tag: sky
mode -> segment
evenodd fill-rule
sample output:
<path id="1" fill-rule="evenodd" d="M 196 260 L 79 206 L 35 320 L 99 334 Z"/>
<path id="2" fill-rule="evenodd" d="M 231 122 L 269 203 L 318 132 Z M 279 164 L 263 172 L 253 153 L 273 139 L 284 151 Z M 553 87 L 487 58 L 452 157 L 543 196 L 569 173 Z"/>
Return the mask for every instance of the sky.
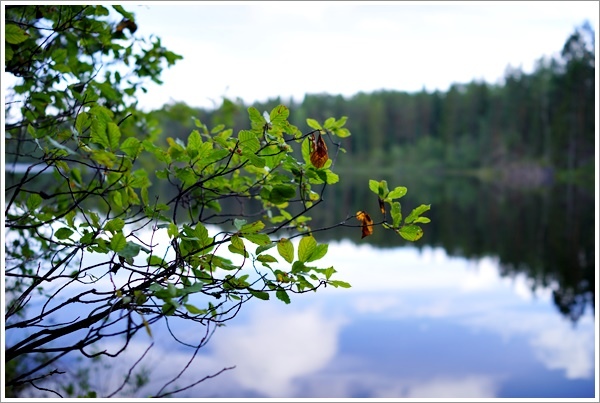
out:
<path id="1" fill-rule="evenodd" d="M 324 93 L 347 96 L 384 89 L 413 92 L 424 89 L 446 91 L 451 84 L 482 80 L 492 84 L 500 81 L 509 65 L 531 72 L 535 61 L 544 56 L 556 55 L 575 28 L 587 20 L 596 32 L 598 26 L 599 2 L 529 2 L 313 2 L 200 2 L 128 3 L 124 6 L 135 13 L 138 30 L 135 35 L 160 37 L 164 46 L 185 57 L 162 74 L 163 85 L 148 84 L 148 93 L 139 95 L 140 106 L 146 110 L 158 108 L 167 102 L 182 101 L 191 106 L 209 108 L 220 105 L 222 98 L 241 99 L 247 103 L 275 98 L 302 100 L 305 94 Z"/>

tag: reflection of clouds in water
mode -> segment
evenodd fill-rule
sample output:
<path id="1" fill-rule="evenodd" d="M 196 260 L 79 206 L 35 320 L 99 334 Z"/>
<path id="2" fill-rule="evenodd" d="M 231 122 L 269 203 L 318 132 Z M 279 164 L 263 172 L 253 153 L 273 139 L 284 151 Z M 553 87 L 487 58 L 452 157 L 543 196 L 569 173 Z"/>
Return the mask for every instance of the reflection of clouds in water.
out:
<path id="1" fill-rule="evenodd" d="M 186 392 L 181 396 L 250 397 L 378 397 L 382 398 L 495 397 L 503 379 L 464 368 L 466 373 L 443 373 L 409 377 L 405 374 L 396 374 L 376 366 L 368 373 L 371 361 L 359 347 L 350 354 L 343 350 L 342 327 L 349 323 L 361 325 L 364 318 L 377 317 L 390 323 L 400 319 L 432 318 L 452 322 L 469 331 L 486 330 L 502 336 L 505 341 L 515 338 L 527 339 L 533 351 L 533 356 L 548 368 L 564 370 L 568 379 L 583 379 L 594 375 L 594 320 L 586 315 L 575 330 L 550 308 L 549 289 L 533 294 L 525 276 L 501 278 L 496 259 L 488 258 L 467 262 L 462 258 L 449 257 L 443 250 L 427 248 L 376 249 L 367 244 L 357 245 L 343 241 L 331 243 L 326 256 L 318 267 L 334 266 L 339 272 L 333 277 L 352 283 L 352 289 L 327 288 L 295 298 L 289 307 L 277 301 L 251 303 L 243 307 L 245 318 L 239 318 L 218 329 L 214 337 L 177 384 L 183 386 L 232 365 L 237 367 Z M 191 355 L 191 350 L 182 350 L 164 333 L 157 330 L 154 336 L 158 343 L 144 362 L 152 371 L 153 387 L 143 391 L 152 393 L 184 367 Z M 147 340 L 127 351 L 128 362 L 132 363 L 143 353 Z M 182 326 L 179 330 L 189 336 L 197 336 L 193 327 Z M 464 344 L 448 348 L 470 349 Z M 408 361 L 397 365 L 413 365 Z M 332 312 L 340 313 L 334 319 Z"/>
<path id="2" fill-rule="evenodd" d="M 339 263 L 340 277 L 351 282 L 353 292 L 361 292 L 351 303 L 355 311 L 360 314 L 378 314 L 389 319 L 418 318 L 446 318 L 466 325 L 474 330 L 483 329 L 499 334 L 506 340 L 519 336 L 526 337 L 533 349 L 535 357 L 549 369 L 563 369 L 568 379 L 588 378 L 594 374 L 594 340 L 593 319 L 586 317 L 581 320 L 576 330 L 570 328 L 572 324 L 545 308 L 551 304 L 551 287 L 532 291 L 530 280 L 524 275 L 500 277 L 497 259 L 485 258 L 465 264 L 464 259 L 455 259 L 438 250 L 425 248 L 421 254 L 412 249 L 378 250 L 366 245 L 361 246 L 360 253 L 352 254 L 352 261 L 341 251 L 348 246 L 341 242 L 339 250 L 333 249 L 335 256 L 341 258 L 345 255 L 347 260 Z M 368 260 L 384 262 L 398 262 L 397 268 L 390 264 L 386 267 L 374 265 L 368 266 Z M 368 273 L 359 267 L 368 267 Z"/>
<path id="3" fill-rule="evenodd" d="M 531 344 L 534 348 L 537 357 L 548 369 L 563 369 L 568 379 L 585 379 L 594 376 L 594 337 L 593 328 L 594 324 L 591 318 L 586 317 L 581 320 L 578 326 L 584 326 L 592 331 L 585 332 L 575 331 L 570 324 L 563 320 L 563 326 L 549 328 L 543 331 L 539 331 L 531 340 Z"/>
<path id="4" fill-rule="evenodd" d="M 577 325 L 578 329 L 573 329 L 571 322 L 559 317 L 553 312 L 542 312 L 538 313 L 514 311 L 497 312 L 493 315 L 479 315 L 463 321 L 468 325 L 493 331 L 502 335 L 507 339 L 518 336 L 523 336 L 527 337 L 535 355 L 548 369 L 564 369 L 567 379 L 585 379 L 594 376 L 594 319 L 588 316 L 582 317 Z"/>
<path id="5" fill-rule="evenodd" d="M 476 293 L 498 289 L 499 283 L 508 288 L 515 294 L 526 300 L 535 298 L 549 301 L 551 297 L 551 289 L 539 290 L 534 295 L 526 276 L 520 275 L 510 278 L 500 277 L 497 258 L 487 257 L 469 261 L 462 257 L 449 256 L 442 248 L 433 248 L 427 247 L 420 250 L 413 247 L 382 249 L 375 248 L 368 244 L 356 245 L 347 240 L 330 243 L 328 254 L 319 262 L 321 266 L 333 265 L 338 272 L 337 277 L 352 284 L 352 289 L 345 291 L 354 292 L 419 290 L 423 292 L 446 290 L 464 293 Z"/>
<path id="6" fill-rule="evenodd" d="M 412 298 L 407 292 L 401 297 L 387 293 L 362 295 L 354 300 L 352 304 L 355 311 L 360 314 L 379 314 L 388 319 L 425 318 L 445 318 L 466 326 L 474 331 L 487 330 L 500 335 L 506 341 L 516 337 L 524 337 L 529 341 L 535 357 L 549 369 L 564 369 L 567 379 L 586 379 L 594 375 L 594 328 L 593 317 L 587 316 L 581 319 L 576 329 L 572 328 L 572 323 L 562 318 L 552 311 L 521 311 L 519 305 L 508 306 L 492 294 L 486 301 L 487 294 L 467 298 L 463 295 L 454 297 L 448 294 L 430 295 L 426 298 Z M 418 290 L 411 294 L 419 294 Z"/>
<path id="7" fill-rule="evenodd" d="M 184 386 L 230 365 L 237 367 L 203 383 L 187 392 L 182 396 L 221 396 L 225 397 L 254 395 L 270 397 L 287 397 L 303 394 L 295 380 L 316 372 L 328 365 L 338 352 L 339 333 L 345 321 L 340 318 L 325 317 L 321 311 L 315 308 L 299 310 L 291 306 L 276 308 L 266 302 L 261 304 L 247 307 L 250 314 L 248 323 L 238 324 L 234 321 L 217 331 L 205 350 L 201 349 L 199 355 L 189 369 L 175 384 Z M 151 393 L 178 373 L 187 363 L 193 351 L 179 349 L 173 341 L 163 340 L 161 344 L 154 347 L 143 361 L 151 370 L 152 387 L 143 391 Z M 131 364 L 142 355 L 148 342 L 131 344 L 123 356 L 124 360 Z M 118 380 L 109 382 L 114 390 Z"/>
<path id="8" fill-rule="evenodd" d="M 311 397 L 332 398 L 344 396 L 355 398 L 468 398 L 472 397 L 483 398 L 495 398 L 499 389 L 500 380 L 489 376 L 476 375 L 437 377 L 429 380 L 399 377 L 389 373 L 356 371 L 356 368 L 350 371 L 341 364 L 336 366 L 338 372 L 330 371 L 326 374 L 322 373 L 314 374 L 303 379 L 301 383 L 302 389 L 302 396 Z"/>
<path id="9" fill-rule="evenodd" d="M 243 387 L 254 390 L 269 397 L 296 396 L 299 392 L 293 382 L 295 378 L 317 371 L 325 366 L 336 355 L 338 348 L 338 337 L 343 320 L 324 317 L 320 312 L 313 308 L 301 311 L 294 311 L 288 307 L 280 310 L 264 305 L 253 311 L 250 323 L 236 326 L 232 326 L 213 340 L 212 348 L 218 360 L 236 363 L 236 369 L 233 376 Z"/>
<path id="10" fill-rule="evenodd" d="M 468 376 L 463 378 L 445 378 L 435 379 L 424 382 L 419 382 L 409 383 L 403 396 L 409 398 L 443 398 L 447 397 L 458 398 L 480 398 L 484 397 L 489 398 L 495 397 L 498 387 L 495 381 L 489 377 L 481 376 Z M 382 397 L 386 396 L 382 394 Z M 390 396 L 396 396 L 392 394 Z"/>

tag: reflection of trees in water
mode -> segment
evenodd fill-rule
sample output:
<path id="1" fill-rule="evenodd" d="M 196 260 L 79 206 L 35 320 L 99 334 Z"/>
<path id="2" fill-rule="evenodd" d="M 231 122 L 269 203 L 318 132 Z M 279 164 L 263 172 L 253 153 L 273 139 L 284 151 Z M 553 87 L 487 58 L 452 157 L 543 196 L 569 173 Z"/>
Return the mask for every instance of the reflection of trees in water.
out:
<path id="1" fill-rule="evenodd" d="M 429 178 L 412 173 L 392 176 L 345 175 L 346 180 L 326 189 L 324 195 L 324 207 L 310 211 L 312 229 L 331 227 L 360 210 L 368 211 L 376 222 L 381 219 L 376 196 L 368 189 L 368 178 L 386 179 L 391 186 L 408 186 L 409 192 L 401 201 L 404 216 L 422 202 L 433 206 L 426 214 L 433 222 L 424 226 L 424 237 L 413 245 L 421 248 L 425 246 L 442 247 L 450 254 L 471 258 L 478 258 L 491 255 L 499 258 L 501 275 L 509 277 L 522 273 L 532 280 L 532 288 L 553 287 L 554 302 L 561 313 L 575 322 L 581 317 L 587 307 L 594 309 L 595 284 L 594 255 L 594 196 L 572 185 L 558 185 L 525 190 L 510 189 L 482 183 L 475 179 L 462 177 Z M 315 235 L 323 242 L 344 239 L 359 243 L 367 242 L 377 247 L 395 247 L 406 245 L 405 241 L 387 231 L 376 228 L 372 237 L 361 239 L 360 228 L 336 227 Z M 223 203 L 224 210 L 234 212 L 242 208 L 253 209 L 246 204 L 244 208 L 236 202 Z M 357 221 L 351 220 L 349 224 L 359 225 Z M 418 195 L 418 200 L 411 196 Z"/>
<path id="2" fill-rule="evenodd" d="M 403 214 L 408 214 L 417 204 L 410 196 L 418 193 L 418 202 L 431 203 L 432 209 L 426 214 L 433 221 L 425 226 L 425 236 L 415 245 L 442 247 L 450 254 L 473 258 L 493 255 L 499 258 L 501 275 L 511 277 L 521 272 L 532 280 L 532 288 L 553 287 L 554 302 L 561 313 L 576 322 L 588 307 L 594 309 L 595 282 L 594 257 L 594 195 L 572 186 L 562 185 L 524 190 L 507 189 L 481 183 L 474 179 L 451 177 L 442 181 L 424 182 L 419 178 L 412 183 L 393 178 L 386 178 L 392 185 L 406 185 L 410 191 L 402 200 Z M 363 209 L 371 212 L 375 221 L 378 214 L 377 199 L 362 185 L 368 180 L 354 177 L 355 183 L 344 183 L 327 189 L 325 195 L 327 208 L 318 210 L 327 213 L 313 216 L 313 228 L 330 225 L 345 218 L 347 213 Z M 361 241 L 359 232 L 341 228 L 322 234 L 330 240 L 344 238 L 357 242 L 367 241 L 376 246 L 387 247 L 400 246 L 402 242 L 377 229 L 372 237 Z"/>
<path id="3" fill-rule="evenodd" d="M 312 229 L 331 227 L 362 209 L 369 212 L 376 223 L 381 218 L 376 196 L 368 189 L 368 179 L 386 179 L 391 186 L 408 186 L 408 194 L 401 199 L 404 216 L 420 203 L 432 204 L 432 209 L 425 214 L 433 221 L 424 226 L 424 237 L 413 245 L 417 247 L 431 246 L 444 248 L 449 254 L 473 258 L 498 255 L 501 275 L 511 277 L 521 272 L 532 280 L 532 288 L 552 287 L 555 304 L 561 313 L 576 322 L 588 306 L 594 309 L 595 284 L 594 253 L 594 195 L 573 186 L 561 185 L 525 190 L 508 189 L 485 184 L 471 178 L 459 177 L 432 178 L 428 175 L 401 172 L 394 176 L 360 175 L 346 175 L 343 181 L 326 189 L 324 193 L 324 207 L 310 210 Z M 315 235 L 322 242 L 345 239 L 358 243 L 366 242 L 379 247 L 395 247 L 405 245 L 405 241 L 391 233 L 377 228 L 372 236 L 361 240 L 359 228 L 336 227 Z M 242 209 L 247 213 L 259 213 L 260 207 L 245 200 L 223 200 L 223 211 L 234 214 Z M 168 189 L 156 189 L 161 199 L 170 197 Z M 359 225 L 357 221 L 351 220 L 349 224 Z"/>

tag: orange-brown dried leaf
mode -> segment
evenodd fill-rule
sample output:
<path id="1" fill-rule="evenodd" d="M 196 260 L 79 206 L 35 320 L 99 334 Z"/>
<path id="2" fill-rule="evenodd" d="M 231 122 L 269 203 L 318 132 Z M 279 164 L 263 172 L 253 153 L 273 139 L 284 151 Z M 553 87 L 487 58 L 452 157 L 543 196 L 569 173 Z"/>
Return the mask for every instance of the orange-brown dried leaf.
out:
<path id="1" fill-rule="evenodd" d="M 380 198 L 378 198 L 379 207 L 381 212 L 385 217 L 386 214 L 386 210 L 384 201 Z"/>
<path id="2" fill-rule="evenodd" d="M 315 139 L 314 133 L 312 136 L 310 157 L 311 163 L 317 168 L 322 168 L 325 164 L 329 158 L 328 157 L 328 153 L 326 144 L 322 138 L 321 134 L 319 134 L 318 139 Z"/>
<path id="3" fill-rule="evenodd" d="M 356 218 L 362 223 L 361 228 L 362 234 L 361 239 L 365 237 L 373 234 L 373 221 L 369 215 L 369 214 L 363 211 L 358 211 L 356 215 Z"/>
<path id="4" fill-rule="evenodd" d="M 117 25 L 116 30 L 117 33 L 121 33 L 124 29 L 128 29 L 129 30 L 131 34 L 135 33 L 137 29 L 137 26 L 135 22 L 130 20 L 126 18 L 125 18 Z"/>

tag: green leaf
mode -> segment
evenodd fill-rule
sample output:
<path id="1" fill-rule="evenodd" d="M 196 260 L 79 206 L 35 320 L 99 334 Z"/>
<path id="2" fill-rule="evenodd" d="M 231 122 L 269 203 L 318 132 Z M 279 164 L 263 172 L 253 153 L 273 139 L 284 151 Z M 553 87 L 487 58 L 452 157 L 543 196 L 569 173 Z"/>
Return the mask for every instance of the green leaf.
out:
<path id="1" fill-rule="evenodd" d="M 211 129 L 211 134 L 213 134 L 221 132 L 225 127 L 225 125 L 223 124 L 218 124 L 217 126 L 213 127 L 212 131 Z M 226 139 L 225 137 L 224 139 Z"/>
<path id="2" fill-rule="evenodd" d="M 37 132 L 35 128 L 30 124 L 28 124 L 27 129 L 27 131 L 32 137 L 37 139 L 40 138 L 44 137 L 44 133 L 43 131 Z"/>
<path id="3" fill-rule="evenodd" d="M 307 125 L 313 129 L 318 130 L 322 130 L 322 128 L 320 124 L 316 120 L 309 118 L 307 118 L 306 121 Z"/>
<path id="4" fill-rule="evenodd" d="M 405 219 L 405 223 L 408 224 L 412 223 L 413 221 L 423 213 L 429 210 L 430 210 L 430 205 L 423 205 L 423 204 L 418 207 L 414 209 L 413 210 Z"/>
<path id="5" fill-rule="evenodd" d="M 401 187 L 397 187 L 393 190 L 388 193 L 386 200 L 391 200 L 400 198 L 407 194 L 407 188 L 405 187 L 399 186 Z"/>
<path id="6" fill-rule="evenodd" d="M 18 44 L 23 42 L 29 38 L 28 34 L 15 24 L 5 24 L 5 41 L 10 44 Z"/>
<path id="7" fill-rule="evenodd" d="M 250 154 L 254 154 L 259 151 L 260 147 L 260 143 L 257 136 L 256 132 L 248 130 L 241 130 L 238 134 L 239 146 L 241 150 L 245 151 L 249 151 Z"/>
<path id="8" fill-rule="evenodd" d="M 274 247 L 279 244 L 276 242 L 270 242 L 269 244 L 260 246 L 256 249 L 255 254 L 258 255 L 263 252 Z"/>
<path id="9" fill-rule="evenodd" d="M 161 309 L 161 310 L 163 314 L 169 316 L 174 314 L 178 306 L 176 302 L 169 300 L 167 302 L 166 300 Z"/>
<path id="10" fill-rule="evenodd" d="M 174 238 L 178 236 L 179 234 L 179 230 L 178 226 L 174 223 L 169 223 L 168 227 L 167 228 L 167 233 L 170 238 Z"/>
<path id="11" fill-rule="evenodd" d="M 270 116 L 270 120 L 271 124 L 276 125 L 280 125 L 286 122 L 288 118 L 290 113 L 288 108 L 286 106 L 282 105 L 278 105 L 271 111 Z"/>
<path id="12" fill-rule="evenodd" d="M 134 19 L 134 15 L 131 13 L 126 11 L 122 6 L 118 5 L 113 5 L 112 7 L 119 13 L 124 17 L 128 19 L 133 21 Z"/>
<path id="13" fill-rule="evenodd" d="M 264 158 L 257 156 L 254 151 L 243 150 L 242 155 L 248 159 L 251 164 L 259 168 L 263 168 L 266 166 L 266 162 Z"/>
<path id="14" fill-rule="evenodd" d="M 74 232 L 74 231 L 68 228 L 64 227 L 60 228 L 55 232 L 55 234 L 56 238 L 60 240 L 64 240 L 69 238 Z"/>
<path id="15" fill-rule="evenodd" d="M 125 258 L 132 258 L 138 255 L 142 247 L 134 242 L 128 241 L 125 247 L 119 251 L 118 252 L 117 254 Z M 148 252 L 148 250 L 145 251 Z"/>
<path id="16" fill-rule="evenodd" d="M 42 201 L 42 197 L 37 193 L 33 193 L 28 196 L 26 203 L 26 205 L 29 211 L 35 210 L 36 209 L 41 205 Z"/>
<path id="17" fill-rule="evenodd" d="M 147 264 L 151 266 L 155 266 L 166 267 L 166 263 L 163 259 L 158 256 L 154 255 L 150 255 L 147 259 Z"/>
<path id="18" fill-rule="evenodd" d="M 129 137 L 123 141 L 120 147 L 121 150 L 127 155 L 132 158 L 136 158 L 138 155 L 141 149 L 141 145 L 140 141 L 136 138 L 132 137 Z"/>
<path id="19" fill-rule="evenodd" d="M 304 263 L 309 261 L 309 259 L 317 247 L 317 242 L 313 236 L 304 236 L 300 241 L 298 249 L 298 260 Z"/>
<path id="20" fill-rule="evenodd" d="M 251 242 L 257 245 L 267 245 L 271 243 L 271 240 L 269 236 L 265 234 L 247 233 L 249 234 L 242 234 L 243 237 L 247 239 Z"/>
<path id="21" fill-rule="evenodd" d="M 351 285 L 348 283 L 343 281 L 337 280 L 331 280 L 327 283 L 333 285 L 334 287 L 351 288 Z"/>
<path id="22" fill-rule="evenodd" d="M 248 288 L 248 290 L 253 296 L 262 300 L 269 300 L 269 295 L 267 292 L 255 290 Z"/>
<path id="23" fill-rule="evenodd" d="M 325 170 L 326 178 L 326 183 L 331 185 L 336 183 L 339 182 L 339 176 L 329 170 L 327 170 L 326 172 Z M 330 159 L 328 162 L 331 161 Z"/>
<path id="24" fill-rule="evenodd" d="M 193 130 L 189 136 L 188 135 L 188 140 L 186 150 L 188 154 L 192 159 L 199 155 L 201 149 L 203 145 L 203 141 L 201 136 L 198 130 Z"/>
<path id="25" fill-rule="evenodd" d="M 301 151 L 305 164 L 311 165 L 310 158 L 310 141 L 307 136 L 303 141 L 301 147 Z"/>
<path id="26" fill-rule="evenodd" d="M 397 228 L 400 224 L 402 220 L 401 207 L 401 206 L 399 202 L 393 202 L 392 204 L 391 213 L 393 221 L 393 226 Z"/>
<path id="27" fill-rule="evenodd" d="M 241 232 L 246 234 L 249 233 L 255 233 L 261 231 L 265 226 L 265 224 L 261 221 L 256 221 L 256 222 L 245 224 L 240 228 L 238 228 Z"/>
<path id="28" fill-rule="evenodd" d="M 306 261 L 307 262 L 315 261 L 316 260 L 320 259 L 326 255 L 328 250 L 328 245 L 326 244 L 321 244 L 317 245 L 313 252 Z"/>
<path id="29" fill-rule="evenodd" d="M 109 221 L 105 224 L 104 229 L 105 231 L 114 232 L 112 233 L 121 231 L 124 227 L 125 223 L 123 219 L 119 218 L 116 218 Z"/>
<path id="30" fill-rule="evenodd" d="M 419 226 L 413 225 L 408 225 L 400 228 L 398 232 L 401 237 L 407 240 L 412 242 L 417 240 L 421 238 L 423 235 L 423 231 Z"/>
<path id="31" fill-rule="evenodd" d="M 413 222 L 414 224 L 419 223 L 424 223 L 422 224 L 429 223 L 432 221 L 427 217 L 417 217 Z"/>
<path id="32" fill-rule="evenodd" d="M 323 125 L 324 128 L 327 129 L 331 130 L 332 129 L 335 127 L 335 122 L 336 122 L 335 118 L 331 117 L 327 119 L 326 119 Z"/>
<path id="33" fill-rule="evenodd" d="M 271 191 L 268 200 L 275 204 L 280 204 L 294 197 L 296 193 L 296 189 L 294 186 L 286 185 L 275 185 Z"/>
<path id="34" fill-rule="evenodd" d="M 190 314 L 195 315 L 202 315 L 207 313 L 207 310 L 203 309 L 200 309 L 193 305 L 189 304 L 184 304 L 184 306 L 188 311 Z"/>
<path id="35" fill-rule="evenodd" d="M 114 204 L 119 207 L 123 207 L 122 200 L 122 196 L 120 192 L 119 191 L 115 191 L 111 193 L 111 198 Z"/>
<path id="36" fill-rule="evenodd" d="M 373 193 L 378 194 L 379 190 L 379 182 L 375 180 L 369 180 L 369 188 Z"/>
<path id="37" fill-rule="evenodd" d="M 277 249 L 280 256 L 284 258 L 288 263 L 292 263 L 294 260 L 294 246 L 292 242 L 290 240 L 285 238 L 281 238 L 277 243 Z"/>
<path id="38" fill-rule="evenodd" d="M 113 113 L 107 108 L 98 105 L 91 108 L 89 112 L 92 118 L 91 131 L 91 141 L 96 144 L 98 144 L 106 148 L 112 148 L 111 140 L 107 131 L 108 123 L 113 123 L 112 120 Z M 116 148 L 117 144 L 113 147 Z"/>
<path id="39" fill-rule="evenodd" d="M 278 288 L 276 292 L 276 297 L 280 300 L 284 302 L 285 304 L 289 304 L 290 303 L 290 299 L 289 296 L 286 291 L 282 288 Z"/>
<path id="40" fill-rule="evenodd" d="M 145 188 L 151 185 L 151 183 L 148 178 L 148 175 L 146 171 L 147 170 L 139 169 L 134 171 L 131 174 L 131 178 L 129 183 L 131 187 L 136 188 Z"/>
<path id="41" fill-rule="evenodd" d="M 233 253 L 239 254 L 245 257 L 249 256 L 248 255 L 244 244 L 242 239 L 237 235 L 233 235 L 230 240 L 230 244 L 227 248 Z"/>
<path id="42" fill-rule="evenodd" d="M 293 273 L 306 272 L 310 270 L 303 262 L 299 261 L 295 261 L 292 266 L 292 271 Z"/>
<path id="43" fill-rule="evenodd" d="M 335 122 L 335 128 L 342 128 L 346 123 L 348 118 L 347 116 L 343 116 Z"/>
<path id="44" fill-rule="evenodd" d="M 240 231 L 243 226 L 247 223 L 247 220 L 242 219 L 238 219 L 236 218 L 233 223 L 237 230 Z"/>
<path id="45" fill-rule="evenodd" d="M 230 240 L 231 244 L 232 245 L 236 248 L 241 250 L 245 250 L 245 246 L 242 239 L 238 236 L 237 235 L 233 235 Z"/>
<path id="46" fill-rule="evenodd" d="M 338 129 L 334 129 L 333 133 L 337 136 L 341 138 L 345 138 L 350 136 L 351 135 L 350 131 L 346 128 L 342 128 Z"/>
<path id="47" fill-rule="evenodd" d="M 214 246 L 213 244 L 214 238 L 209 236 L 208 230 L 202 223 L 198 223 L 195 228 L 194 233 L 197 237 L 199 241 L 201 249 L 202 249 L 202 253 L 207 253 L 211 251 Z"/>
<path id="48" fill-rule="evenodd" d="M 249 117 L 252 124 L 252 127 L 257 127 L 262 128 L 266 123 L 266 121 L 262 115 L 256 108 L 251 106 L 247 109 L 248 111 Z"/>
<path id="49" fill-rule="evenodd" d="M 264 255 L 259 255 L 257 258 L 258 261 L 265 263 L 277 263 L 278 261 L 274 256 L 267 254 L 262 254 Z"/>
<path id="50" fill-rule="evenodd" d="M 113 236 L 110 241 L 110 247 L 112 251 L 118 252 L 125 248 L 127 244 L 126 238 L 124 236 L 121 232 L 119 232 L 114 235 Z"/>
<path id="51" fill-rule="evenodd" d="M 378 194 L 381 199 L 385 199 L 388 196 L 389 192 L 388 185 L 386 180 L 381 180 L 378 185 Z"/>
<path id="52" fill-rule="evenodd" d="M 6 46 L 5 49 L 5 62 L 9 62 L 12 60 L 14 53 L 11 46 Z"/>

